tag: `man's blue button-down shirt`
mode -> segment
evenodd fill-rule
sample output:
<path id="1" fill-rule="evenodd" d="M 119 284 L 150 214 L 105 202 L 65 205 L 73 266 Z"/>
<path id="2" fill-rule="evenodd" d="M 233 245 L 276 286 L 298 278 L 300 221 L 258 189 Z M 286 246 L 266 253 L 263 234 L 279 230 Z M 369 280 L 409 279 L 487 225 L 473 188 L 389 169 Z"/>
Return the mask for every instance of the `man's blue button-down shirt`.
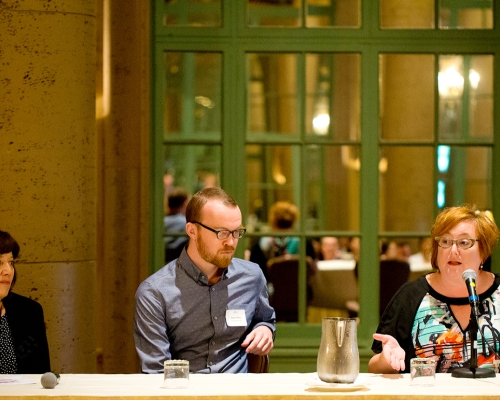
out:
<path id="1" fill-rule="evenodd" d="M 250 262 L 235 258 L 224 272 L 220 281 L 213 285 L 209 285 L 207 276 L 192 262 L 184 249 L 180 257 L 166 265 L 160 270 L 141 283 L 136 293 L 134 328 L 135 345 L 141 362 L 142 371 L 146 373 L 162 373 L 164 361 L 170 359 L 182 359 L 190 361 L 190 372 L 215 373 L 223 372 L 234 373 L 247 372 L 247 360 L 245 350 L 241 345 L 245 338 L 256 326 L 265 325 L 275 334 L 276 318 L 273 308 L 269 305 L 266 281 L 258 265 Z M 229 326 L 226 322 L 226 310 L 245 310 L 246 326 Z"/>

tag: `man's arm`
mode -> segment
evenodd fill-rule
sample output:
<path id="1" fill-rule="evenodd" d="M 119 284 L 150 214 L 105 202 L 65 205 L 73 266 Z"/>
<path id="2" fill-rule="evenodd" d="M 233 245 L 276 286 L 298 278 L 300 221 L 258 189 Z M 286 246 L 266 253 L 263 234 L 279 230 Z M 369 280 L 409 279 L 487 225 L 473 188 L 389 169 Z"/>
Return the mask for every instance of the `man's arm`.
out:
<path id="1" fill-rule="evenodd" d="M 261 270 L 259 271 L 261 278 L 261 288 L 256 306 L 256 312 L 254 316 L 255 325 L 253 329 L 246 337 L 242 344 L 242 347 L 246 347 L 246 353 L 250 353 L 258 355 L 268 355 L 274 346 L 273 342 L 274 340 L 276 328 L 276 315 L 274 309 L 270 306 L 268 296 L 266 282 Z"/>
<path id="2" fill-rule="evenodd" d="M 274 346 L 273 341 L 273 333 L 270 328 L 264 325 L 258 326 L 248 334 L 242 344 L 242 347 L 246 347 L 246 354 L 250 353 L 258 355 L 268 355 Z"/>
<path id="3" fill-rule="evenodd" d="M 135 298 L 134 333 L 135 346 L 141 363 L 141 370 L 145 373 L 162 373 L 164 369 L 163 365 L 164 361 L 171 358 L 169 340 L 166 333 L 167 329 L 164 317 L 165 313 L 162 306 L 160 297 L 156 293 L 154 288 L 148 282 L 143 282 L 139 287 L 136 293 Z"/>

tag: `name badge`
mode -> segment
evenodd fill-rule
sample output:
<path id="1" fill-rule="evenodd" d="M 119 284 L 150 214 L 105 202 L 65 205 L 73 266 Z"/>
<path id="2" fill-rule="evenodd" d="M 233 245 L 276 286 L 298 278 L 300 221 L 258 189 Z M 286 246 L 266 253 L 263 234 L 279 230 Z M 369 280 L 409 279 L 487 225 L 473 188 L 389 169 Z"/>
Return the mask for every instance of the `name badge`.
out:
<path id="1" fill-rule="evenodd" d="M 228 326 L 247 326 L 247 323 L 245 314 L 245 310 L 226 310 L 226 322 Z"/>

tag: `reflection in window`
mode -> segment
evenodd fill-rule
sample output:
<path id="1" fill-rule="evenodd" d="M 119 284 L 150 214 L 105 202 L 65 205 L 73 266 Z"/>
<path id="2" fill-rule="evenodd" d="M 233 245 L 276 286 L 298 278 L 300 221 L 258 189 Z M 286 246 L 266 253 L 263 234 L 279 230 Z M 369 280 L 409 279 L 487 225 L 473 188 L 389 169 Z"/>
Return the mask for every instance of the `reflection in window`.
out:
<path id="1" fill-rule="evenodd" d="M 300 178 L 297 166 L 299 162 L 299 154 L 300 150 L 298 146 L 256 145 L 247 145 L 246 155 L 247 159 L 247 194 L 249 214 L 246 224 L 249 232 L 256 231 L 265 231 L 269 229 L 267 221 L 270 208 L 276 201 L 286 201 L 299 205 L 300 193 Z M 298 220 L 294 227 L 298 229 Z"/>
<path id="2" fill-rule="evenodd" d="M 439 137 L 442 141 L 446 139 L 463 140 L 482 138 L 492 140 L 493 136 L 493 55 L 440 55 L 439 60 L 438 85 L 439 89 Z"/>
<path id="3" fill-rule="evenodd" d="M 440 209 L 451 206 L 462 204 L 475 204 L 481 209 L 491 209 L 492 205 L 492 195 L 491 191 L 492 183 L 492 149 L 489 147 L 471 147 L 451 146 L 449 150 L 449 168 L 439 172 L 439 178 L 437 192 L 438 193 L 437 202 Z"/>
<path id="4" fill-rule="evenodd" d="M 334 27 L 355 28 L 359 28 L 361 24 L 361 9 L 360 0 L 306 0 L 306 26 L 310 28 L 317 27 Z"/>
<path id="5" fill-rule="evenodd" d="M 450 162 L 450 147 L 445 145 L 441 145 L 439 146 L 438 147 L 438 160 L 437 164 L 438 170 L 440 173 L 444 173 L 448 171 Z"/>
<path id="6" fill-rule="evenodd" d="M 326 27 L 339 27 L 360 28 L 361 12 L 360 0 L 307 0 L 304 2 L 297 0 L 247 0 L 247 25 L 251 27 L 303 27 L 303 23 L 302 16 L 305 15 L 305 23 L 307 28 Z M 305 4 L 305 10 L 302 8 Z"/>
<path id="7" fill-rule="evenodd" d="M 221 27 L 221 0 L 166 0 L 159 11 L 163 13 L 163 24 L 168 27 L 175 26 L 179 27 L 183 26 L 200 27 Z"/>
<path id="8" fill-rule="evenodd" d="M 220 137 L 221 123 L 221 66 L 222 58 L 220 53 L 164 52 L 164 59 L 165 64 L 164 103 L 163 115 L 164 119 L 164 136 L 177 135 L 187 138 L 198 138 L 202 135 L 216 138 Z"/>
<path id="9" fill-rule="evenodd" d="M 262 134 L 298 134 L 297 89 L 297 56 L 293 54 L 247 54 L 247 70 L 248 75 L 247 82 L 248 102 L 247 121 L 249 134 L 255 135 Z"/>
<path id="10" fill-rule="evenodd" d="M 306 134 L 327 139 L 334 139 L 338 141 L 356 141 L 360 139 L 360 54 L 331 53 L 311 54 L 306 54 Z"/>
<path id="11" fill-rule="evenodd" d="M 169 194 L 174 187 L 183 187 L 190 195 L 206 187 L 220 186 L 220 159 L 221 155 L 220 146 L 210 145 L 167 145 L 164 149 L 164 187 L 165 197 Z"/>
<path id="12" fill-rule="evenodd" d="M 336 230 L 357 231 L 359 227 L 359 171 L 360 167 L 359 152 L 359 146 L 321 146 L 314 145 L 307 146 L 304 162 L 304 189 L 307 193 L 304 209 L 307 213 L 305 220 L 307 230 Z"/>
<path id="13" fill-rule="evenodd" d="M 390 0 L 379 0 L 380 10 L 380 27 L 383 29 L 434 29 L 436 25 L 435 20 L 435 4 L 438 3 L 438 29 L 493 29 L 493 0 L 457 1 L 459 0 L 426 0 L 412 1 Z"/>
<path id="14" fill-rule="evenodd" d="M 439 29 L 493 29 L 493 0 L 458 1 L 456 0 L 439 0 Z"/>
<path id="15" fill-rule="evenodd" d="M 293 0 L 247 0 L 247 24 L 251 27 L 299 27 L 301 24 L 302 12 L 301 1 Z"/>

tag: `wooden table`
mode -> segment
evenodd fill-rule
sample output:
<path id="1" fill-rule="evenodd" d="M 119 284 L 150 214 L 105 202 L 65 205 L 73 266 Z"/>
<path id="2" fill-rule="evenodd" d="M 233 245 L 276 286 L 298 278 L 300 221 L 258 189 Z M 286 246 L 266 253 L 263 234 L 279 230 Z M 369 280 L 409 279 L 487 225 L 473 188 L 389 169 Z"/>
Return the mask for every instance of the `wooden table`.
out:
<path id="1" fill-rule="evenodd" d="M 43 399 L 56 400 L 75 400 L 100 399 L 149 400 L 162 397 L 175 400 L 200 399 L 258 399 L 275 400 L 316 399 L 332 398 L 337 399 L 393 400 L 424 399 L 446 399 L 491 400 L 500 398 L 500 376 L 481 380 L 452 378 L 450 374 L 437 374 L 435 386 L 429 387 L 410 386 L 409 374 L 388 375 L 360 374 L 359 380 L 363 387 L 354 391 L 321 391 L 308 389 L 306 384 L 317 376 L 313 373 L 271 373 L 267 374 L 222 374 L 212 375 L 190 374 L 190 387 L 186 389 L 162 389 L 163 375 L 132 374 L 128 375 L 114 374 L 61 374 L 60 383 L 53 389 L 43 389 L 40 383 L 40 375 L 21 375 L 34 383 L 13 385 L 0 384 L 0 399 L 27 400 Z"/>

